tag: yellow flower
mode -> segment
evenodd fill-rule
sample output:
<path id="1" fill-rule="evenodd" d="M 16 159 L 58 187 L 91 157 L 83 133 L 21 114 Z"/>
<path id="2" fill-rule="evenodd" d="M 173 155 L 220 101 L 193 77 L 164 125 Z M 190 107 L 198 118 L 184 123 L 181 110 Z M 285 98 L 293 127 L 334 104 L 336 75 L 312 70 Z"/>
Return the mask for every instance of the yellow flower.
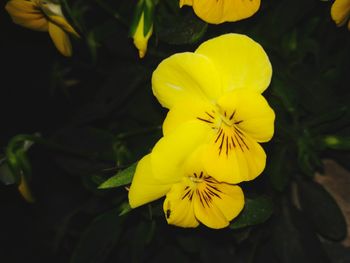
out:
<path id="1" fill-rule="evenodd" d="M 202 149 L 198 149 L 181 165 L 172 170 L 164 170 L 156 176 L 153 166 L 152 153 L 144 157 L 138 164 L 129 193 L 129 199 L 130 205 L 134 208 L 159 198 L 166 195 L 163 207 L 166 218 L 169 224 L 171 224 L 182 227 L 197 227 L 200 222 L 209 227 L 217 229 L 227 227 L 229 222 L 239 214 L 244 205 L 244 197 L 241 188 L 237 186 L 219 182 L 213 177 L 206 172 L 201 162 Z"/>
<path id="2" fill-rule="evenodd" d="M 153 167 L 156 176 L 164 169 L 175 169 L 182 161 L 176 158 L 177 153 L 180 157 L 189 154 L 202 145 L 204 146 L 203 163 L 205 170 L 219 181 L 233 184 L 254 179 L 264 170 L 266 162 L 266 155 L 259 143 L 269 141 L 273 136 L 275 114 L 261 94 L 269 85 L 272 73 L 271 65 L 267 56 L 262 47 L 247 36 L 236 34 L 226 34 L 205 42 L 193 53 L 187 52 L 174 55 L 164 60 L 153 73 L 152 80 L 153 92 L 162 105 L 170 110 L 169 111 L 163 125 L 164 138 L 155 148 L 163 148 L 158 154 L 152 154 L 154 158 L 158 158 Z M 191 126 L 185 125 L 189 123 L 196 123 Z M 166 151 L 170 151 L 167 156 Z"/>
<path id="3" fill-rule="evenodd" d="M 48 31 L 56 47 L 63 56 L 72 56 L 72 49 L 68 34 L 69 33 L 77 37 L 79 37 L 78 33 L 73 28 L 66 20 L 62 12 L 60 4 L 45 0 L 10 0 L 6 5 L 6 9 L 12 18 L 13 22 L 24 27 L 34 30 L 41 31 Z"/>
<path id="4" fill-rule="evenodd" d="M 215 24 L 219 24 L 225 22 L 231 22 L 241 20 L 247 18 L 251 16 L 257 12 L 260 6 L 260 0 L 180 0 L 180 8 L 184 5 L 188 5 L 193 7 L 194 11 L 198 17 L 209 23 Z"/>
<path id="5" fill-rule="evenodd" d="M 347 27 L 348 27 L 348 30 L 350 30 L 350 21 L 347 20 L 349 19 L 350 15 L 350 0 L 335 0 L 331 8 L 331 16 L 337 25 L 337 26 L 341 26 L 345 24 L 348 21 Z"/>
<path id="6" fill-rule="evenodd" d="M 153 32 L 153 24 L 150 28 L 149 30 L 145 35 L 144 30 L 144 12 L 142 12 L 135 31 L 133 34 L 133 38 L 134 44 L 139 51 L 139 57 L 142 58 L 145 56 L 147 49 L 147 47 L 148 41 L 151 36 Z"/>

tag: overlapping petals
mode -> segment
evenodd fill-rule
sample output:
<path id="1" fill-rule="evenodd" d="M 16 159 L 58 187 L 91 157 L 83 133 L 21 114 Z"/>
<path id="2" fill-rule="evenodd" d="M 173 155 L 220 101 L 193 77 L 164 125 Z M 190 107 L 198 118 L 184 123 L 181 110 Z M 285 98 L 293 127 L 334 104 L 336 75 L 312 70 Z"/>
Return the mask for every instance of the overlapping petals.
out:
<path id="1" fill-rule="evenodd" d="M 200 148 L 195 151 L 183 162 L 174 169 L 171 167 L 174 176 L 169 177 L 166 170 L 156 176 L 152 160 L 152 153 L 143 158 L 139 163 L 129 193 L 129 200 L 131 207 L 136 207 L 167 195 L 163 205 L 165 215 L 168 223 L 182 227 L 194 227 L 198 226 L 200 222 L 209 227 L 214 228 L 222 228 L 228 226 L 229 222 L 238 215 L 243 208 L 244 204 L 244 197 L 241 188 L 237 186 L 219 182 L 207 173 L 203 167 L 200 156 L 203 152 Z"/>
<path id="2" fill-rule="evenodd" d="M 259 44 L 245 36 L 234 34 L 227 34 L 204 43 L 193 53 L 184 53 L 175 55 L 163 61 L 155 71 L 152 80 L 154 93 L 163 106 L 170 109 L 163 125 L 164 141 L 165 147 L 173 150 L 181 146 L 182 136 L 192 143 L 198 142 L 193 148 L 204 145 L 206 150 L 203 157 L 205 169 L 211 174 L 215 174 L 218 181 L 230 183 L 237 183 L 254 179 L 263 171 L 266 161 L 266 155 L 259 143 L 268 141 L 272 138 L 274 130 L 274 112 L 260 93 L 264 91 L 269 84 L 272 72 L 270 63 L 266 54 Z M 183 132 L 179 127 L 188 122 L 196 122 L 202 124 L 196 128 L 192 127 Z M 169 160 L 165 160 L 163 165 L 168 165 Z"/>
<path id="3" fill-rule="evenodd" d="M 79 37 L 78 33 L 74 29 L 67 21 L 63 15 L 60 5 L 50 1 L 34 0 L 10 0 L 6 5 L 6 9 L 12 18 L 13 22 L 24 27 L 34 30 L 41 31 L 48 31 L 52 39 L 54 44 L 63 56 L 72 56 L 72 46 L 68 34 L 74 35 L 75 37 Z"/>
<path id="4" fill-rule="evenodd" d="M 187 52 L 174 55 L 164 60 L 153 73 L 152 81 L 153 92 L 161 104 L 170 110 L 163 124 L 163 136 L 154 147 L 151 153 L 142 159 L 138 165 L 129 193 L 129 200 L 131 207 L 136 207 L 160 198 L 166 196 L 163 207 L 168 223 L 183 227 L 195 227 L 202 223 L 211 228 L 223 228 L 240 213 L 244 204 L 243 191 L 236 184 L 254 179 L 264 170 L 267 157 L 260 143 L 270 141 L 274 132 L 274 112 L 261 94 L 269 85 L 272 73 L 271 65 L 267 56 L 262 47 L 247 36 L 236 34 L 226 34 L 203 43 L 194 53 Z"/>
<path id="5" fill-rule="evenodd" d="M 205 21 L 214 24 L 218 24 L 229 21 L 231 22 L 241 20 L 247 18 L 251 16 L 257 12 L 260 6 L 260 0 L 248 0 L 250 1 L 242 0 L 180 0 L 180 7 L 185 5 L 192 6 L 196 15 Z"/>

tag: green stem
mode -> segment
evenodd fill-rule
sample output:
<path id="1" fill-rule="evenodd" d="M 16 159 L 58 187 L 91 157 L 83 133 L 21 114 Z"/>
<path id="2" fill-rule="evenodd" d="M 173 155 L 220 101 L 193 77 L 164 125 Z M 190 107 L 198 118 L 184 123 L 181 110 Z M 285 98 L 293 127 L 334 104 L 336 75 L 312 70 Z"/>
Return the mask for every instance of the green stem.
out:
<path id="1" fill-rule="evenodd" d="M 98 160 L 97 156 L 94 154 L 90 154 L 85 152 L 79 151 L 69 148 L 57 143 L 43 139 L 43 138 L 33 135 L 18 135 L 11 139 L 11 140 L 8 145 L 8 148 L 9 152 L 15 152 L 16 146 L 17 148 L 18 143 L 22 143 L 25 141 L 29 141 L 34 142 L 38 144 L 40 144 L 48 148 L 48 149 L 60 151 L 66 153 L 80 157 L 92 160 Z"/>
<path id="2" fill-rule="evenodd" d="M 118 134 L 117 137 L 119 139 L 124 139 L 135 136 L 150 133 L 155 131 L 159 131 L 161 130 L 161 126 L 157 125 L 157 126 L 148 127 L 143 129 L 139 129 L 134 131 L 122 133 Z"/>

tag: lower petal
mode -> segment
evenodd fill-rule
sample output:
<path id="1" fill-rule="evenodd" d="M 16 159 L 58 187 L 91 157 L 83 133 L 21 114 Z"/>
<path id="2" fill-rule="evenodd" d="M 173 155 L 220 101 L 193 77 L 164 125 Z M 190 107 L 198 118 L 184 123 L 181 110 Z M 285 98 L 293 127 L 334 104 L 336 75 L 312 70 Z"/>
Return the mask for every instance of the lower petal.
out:
<path id="1" fill-rule="evenodd" d="M 53 15 L 48 18 L 54 23 L 60 27 L 65 31 L 73 35 L 78 38 L 80 37 L 78 33 L 75 30 L 67 21 L 64 17 L 62 17 Z"/>
<path id="2" fill-rule="evenodd" d="M 243 181 L 249 181 L 255 179 L 264 170 L 266 162 L 266 154 L 260 145 L 249 137 L 245 137 L 244 145 L 240 140 L 239 145 L 236 139 L 235 148 L 232 147 L 228 154 L 225 152 L 219 153 L 218 146 L 214 143 L 207 145 L 205 153 L 203 155 L 204 165 L 209 175 L 213 176 L 216 180 L 233 184 L 239 183 Z"/>
<path id="3" fill-rule="evenodd" d="M 140 160 L 137 166 L 135 173 L 129 192 L 128 196 L 130 205 L 133 208 L 137 207 L 150 202 L 158 199 L 165 195 L 170 189 L 172 185 L 161 182 L 154 178 L 150 159 L 150 155 L 146 155 L 143 159 Z"/>
<path id="4" fill-rule="evenodd" d="M 187 198 L 183 198 L 184 190 L 186 188 L 186 184 L 182 183 L 178 183 L 173 186 L 166 196 L 163 206 L 164 211 L 168 223 L 176 226 L 188 228 L 193 227 L 198 227 L 199 223 L 195 216 L 194 211 L 194 207 L 193 202 L 189 201 Z"/>
<path id="5" fill-rule="evenodd" d="M 189 121 L 180 126 L 172 132 L 160 139 L 153 149 L 151 155 L 152 166 L 155 178 L 159 180 L 168 180 L 172 179 L 175 183 L 182 178 L 183 174 L 184 164 L 186 160 L 196 148 L 206 142 L 212 132 L 211 128 L 209 126 L 198 121 Z"/>
<path id="6" fill-rule="evenodd" d="M 72 49 L 69 37 L 65 31 L 55 24 L 51 22 L 49 22 L 49 33 L 56 47 L 60 52 L 63 55 L 68 57 L 72 55 Z"/>
<path id="7" fill-rule="evenodd" d="M 202 186 L 201 192 L 201 196 L 195 196 L 194 207 L 195 215 L 198 220 L 207 226 L 215 229 L 222 228 L 228 226 L 229 222 L 239 214 L 242 210 L 244 206 L 244 197 L 243 192 L 239 186 L 230 185 L 225 183 L 207 183 L 204 190 Z M 200 198 L 206 198 L 210 197 L 208 202 L 206 203 L 200 200 Z M 210 195 L 209 191 L 213 191 L 215 194 Z M 215 190 L 211 189 L 212 186 Z"/>

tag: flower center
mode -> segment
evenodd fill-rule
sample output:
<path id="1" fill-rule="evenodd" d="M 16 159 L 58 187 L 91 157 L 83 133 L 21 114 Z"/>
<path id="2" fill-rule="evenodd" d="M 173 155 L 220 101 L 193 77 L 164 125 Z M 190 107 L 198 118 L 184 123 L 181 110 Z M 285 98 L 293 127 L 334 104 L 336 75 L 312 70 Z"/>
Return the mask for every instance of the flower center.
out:
<path id="1" fill-rule="evenodd" d="M 236 148 L 240 149 L 242 152 L 249 149 L 246 136 L 243 130 L 238 125 L 244 121 L 235 118 L 236 110 L 232 110 L 228 111 L 225 110 L 221 111 L 217 111 L 213 110 L 210 112 L 206 112 L 199 117 L 197 119 L 206 123 L 211 126 L 212 129 L 216 131 L 216 135 L 214 143 L 217 147 L 218 151 L 218 155 L 225 154 L 228 156 L 230 152 Z"/>
<path id="2" fill-rule="evenodd" d="M 182 200 L 187 199 L 191 202 L 194 196 L 198 197 L 199 200 L 203 207 L 209 207 L 211 204 L 213 198 L 216 197 L 221 199 L 220 195 L 222 192 L 215 186 L 220 183 L 218 182 L 212 177 L 208 175 L 203 175 L 205 174 L 201 171 L 200 173 L 194 173 L 189 176 L 188 177 L 191 183 L 185 186 L 183 195 L 181 198 Z"/>

